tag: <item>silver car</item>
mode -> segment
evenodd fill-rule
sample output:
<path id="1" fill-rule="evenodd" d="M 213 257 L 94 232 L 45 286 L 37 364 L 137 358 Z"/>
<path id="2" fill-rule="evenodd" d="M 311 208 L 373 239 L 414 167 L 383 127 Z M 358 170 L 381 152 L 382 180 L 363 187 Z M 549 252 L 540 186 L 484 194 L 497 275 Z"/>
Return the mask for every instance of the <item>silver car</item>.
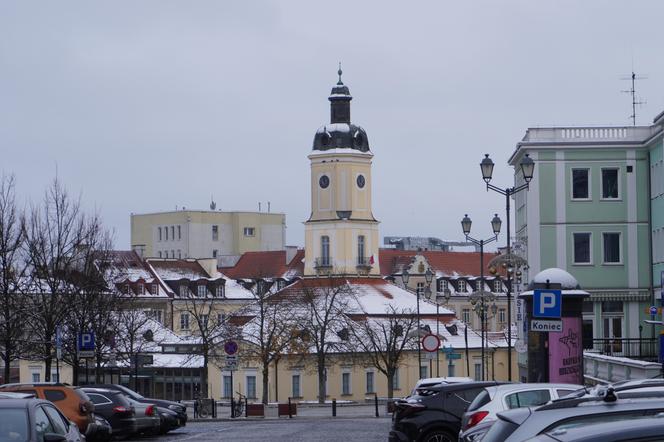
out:
<path id="1" fill-rule="evenodd" d="M 462 423 L 462 432 L 459 439 L 463 440 L 463 433 L 480 423 L 495 421 L 498 413 L 510 409 L 542 405 L 552 400 L 557 399 L 584 387 L 580 385 L 557 383 L 525 383 L 521 384 L 508 384 L 486 387 L 472 402 L 463 416 Z"/>
<path id="2" fill-rule="evenodd" d="M 150 434 L 157 434 L 159 431 L 161 422 L 156 405 L 138 402 L 129 397 L 125 396 L 130 403 L 135 412 L 134 416 L 136 420 L 137 428 L 137 433 Z"/>

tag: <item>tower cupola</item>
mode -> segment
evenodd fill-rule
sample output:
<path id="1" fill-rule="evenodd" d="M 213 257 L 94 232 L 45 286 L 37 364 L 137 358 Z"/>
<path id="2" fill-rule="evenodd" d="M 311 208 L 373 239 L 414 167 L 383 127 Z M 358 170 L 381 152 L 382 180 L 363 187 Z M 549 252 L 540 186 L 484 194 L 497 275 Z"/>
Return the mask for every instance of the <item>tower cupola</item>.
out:
<path id="1" fill-rule="evenodd" d="M 364 129 L 351 123 L 350 103 L 352 99 L 348 86 L 343 83 L 341 66 L 339 66 L 338 73 L 338 82 L 334 85 L 328 98 L 330 102 L 330 123 L 318 129 L 314 138 L 313 146 L 313 150 L 323 151 L 333 149 L 348 148 L 364 152 L 370 151 L 367 135 Z"/>

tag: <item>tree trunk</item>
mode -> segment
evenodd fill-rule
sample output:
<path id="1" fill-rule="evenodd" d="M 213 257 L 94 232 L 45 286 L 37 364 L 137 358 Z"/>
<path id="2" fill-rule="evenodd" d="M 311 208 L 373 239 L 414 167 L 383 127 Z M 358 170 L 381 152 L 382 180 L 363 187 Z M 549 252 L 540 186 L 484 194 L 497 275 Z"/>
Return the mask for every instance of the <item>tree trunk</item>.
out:
<path id="1" fill-rule="evenodd" d="M 325 403 L 326 395 L 326 381 L 325 362 L 325 358 L 319 356 L 318 359 L 318 401 L 321 405 Z"/>
<path id="2" fill-rule="evenodd" d="M 203 366 L 201 372 L 201 389 L 203 398 L 209 398 L 208 389 L 208 355 L 204 353 L 203 358 L 204 358 L 203 362 Z"/>
<path id="3" fill-rule="evenodd" d="M 6 347 L 5 351 L 5 355 L 3 357 L 3 361 L 5 365 L 4 368 L 4 383 L 9 383 L 11 382 L 10 377 L 11 372 L 10 369 L 10 362 L 11 360 L 9 352 Z"/>
<path id="4" fill-rule="evenodd" d="M 388 375 L 387 378 L 387 394 L 388 399 L 392 399 L 394 395 L 394 375 L 392 372 L 392 375 Z"/>
<path id="5" fill-rule="evenodd" d="M 262 375 L 262 387 L 263 385 L 262 393 L 262 403 L 265 405 L 269 404 L 268 403 L 268 386 L 269 366 L 268 362 L 263 364 Z"/>
<path id="6" fill-rule="evenodd" d="M 48 344 L 46 354 L 50 355 L 44 359 L 45 365 L 45 382 L 51 382 L 51 373 L 52 361 L 52 357 L 50 354 L 51 348 L 50 344 L 49 346 Z"/>

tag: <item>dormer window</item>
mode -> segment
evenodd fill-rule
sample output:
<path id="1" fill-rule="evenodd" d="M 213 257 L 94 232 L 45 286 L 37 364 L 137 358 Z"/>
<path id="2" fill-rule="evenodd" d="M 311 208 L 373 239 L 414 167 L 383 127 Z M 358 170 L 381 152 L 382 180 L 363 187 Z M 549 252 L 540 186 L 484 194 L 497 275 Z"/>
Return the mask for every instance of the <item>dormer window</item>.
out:
<path id="1" fill-rule="evenodd" d="M 216 286 L 216 296 L 222 298 L 224 297 L 225 293 L 225 286 L 222 284 Z"/>
<path id="2" fill-rule="evenodd" d="M 137 291 L 138 295 L 144 295 L 145 293 L 145 288 L 144 284 L 137 284 Z"/>
<path id="3" fill-rule="evenodd" d="M 201 284 L 197 286 L 197 296 L 200 297 L 206 297 L 207 293 L 207 288 L 206 286 Z"/>
<path id="4" fill-rule="evenodd" d="M 151 292 L 153 295 L 157 295 L 158 293 L 158 284 L 151 284 Z"/>
<path id="5" fill-rule="evenodd" d="M 183 297 L 188 296 L 189 290 L 188 291 L 188 286 L 185 284 L 181 284 L 179 287 L 179 295 Z"/>
<path id="6" fill-rule="evenodd" d="M 494 292 L 499 293 L 503 291 L 501 279 L 496 279 L 494 282 Z"/>
<path id="7" fill-rule="evenodd" d="M 437 282 L 437 291 L 440 292 L 444 292 L 448 290 L 449 285 L 448 280 L 444 279 L 439 279 Z"/>
<path id="8" fill-rule="evenodd" d="M 124 293 L 128 295 L 132 294 L 132 292 L 130 284 L 125 284 L 124 287 Z"/>
<path id="9" fill-rule="evenodd" d="M 458 288 L 457 292 L 466 292 L 466 281 L 464 280 L 458 280 L 457 282 Z"/>

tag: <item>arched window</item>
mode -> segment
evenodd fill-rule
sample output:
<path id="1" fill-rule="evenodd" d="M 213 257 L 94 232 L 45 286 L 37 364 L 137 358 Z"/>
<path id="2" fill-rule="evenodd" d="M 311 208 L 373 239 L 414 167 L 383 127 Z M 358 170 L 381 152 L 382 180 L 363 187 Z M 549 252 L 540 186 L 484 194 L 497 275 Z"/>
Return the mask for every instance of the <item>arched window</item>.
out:
<path id="1" fill-rule="evenodd" d="M 330 264 L 330 250 L 329 237 L 327 236 L 322 236 L 321 239 L 321 264 L 325 266 L 329 266 Z"/>
<path id="2" fill-rule="evenodd" d="M 362 265 L 366 264 L 365 249 L 365 236 L 363 235 L 359 235 L 358 238 L 357 246 L 357 250 L 358 264 Z"/>

